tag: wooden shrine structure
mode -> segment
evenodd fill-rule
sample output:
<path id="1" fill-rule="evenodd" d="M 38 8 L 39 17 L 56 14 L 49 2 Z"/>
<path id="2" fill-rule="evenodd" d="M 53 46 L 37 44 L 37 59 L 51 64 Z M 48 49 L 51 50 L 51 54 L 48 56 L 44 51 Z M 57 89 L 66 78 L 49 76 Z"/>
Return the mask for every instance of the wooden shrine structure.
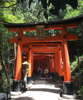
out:
<path id="1" fill-rule="evenodd" d="M 63 88 L 64 93 L 67 94 L 73 94 L 73 88 L 71 80 L 70 63 L 69 58 L 68 45 L 68 41 L 77 40 L 78 40 L 78 35 L 72 35 L 71 33 L 67 34 L 67 29 L 70 28 L 74 28 L 78 27 L 78 23 L 83 19 L 83 16 L 79 16 L 74 18 L 64 20 L 52 21 L 43 22 L 25 23 L 21 24 L 23 23 L 18 24 L 16 23 L 8 23 L 6 22 L 5 21 L 4 26 L 9 29 L 10 32 L 18 32 L 18 36 L 11 39 L 9 39 L 9 43 L 17 43 L 17 52 L 16 65 L 15 78 L 13 82 L 14 91 L 20 91 L 21 74 L 22 64 L 22 51 L 27 52 L 28 52 L 28 61 L 30 65 L 28 67 L 29 71 L 28 69 L 27 80 L 27 84 L 29 84 L 30 83 L 33 70 L 38 70 L 36 69 L 38 68 L 34 67 L 36 61 L 39 60 L 43 60 L 49 62 L 48 66 L 50 66 L 50 70 L 49 71 L 55 74 L 58 73 L 60 78 L 64 77 Z M 61 30 L 61 34 L 57 34 L 56 36 L 48 36 L 43 39 L 41 39 L 37 40 L 37 37 L 31 37 L 23 36 L 23 32 L 26 31 L 36 31 L 37 27 L 40 27 L 39 32 L 40 30 L 40 37 L 41 35 L 41 34 L 44 30 L 59 29 Z M 41 30 L 42 28 L 42 26 L 44 26 L 43 30 Z M 63 62 L 63 69 L 62 66 L 62 60 Z M 45 64 L 44 66 L 46 66 Z M 33 64 L 34 62 L 34 65 Z"/>

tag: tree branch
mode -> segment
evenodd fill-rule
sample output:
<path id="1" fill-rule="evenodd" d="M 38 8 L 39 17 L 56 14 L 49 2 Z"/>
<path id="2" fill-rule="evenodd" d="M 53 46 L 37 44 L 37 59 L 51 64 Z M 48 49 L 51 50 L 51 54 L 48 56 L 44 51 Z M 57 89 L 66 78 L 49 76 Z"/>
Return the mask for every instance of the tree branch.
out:
<path id="1" fill-rule="evenodd" d="M 0 6 L 0 8 L 9 8 L 15 5 L 17 5 L 17 1 L 16 3 L 9 6 L 8 7 L 4 6 Z"/>

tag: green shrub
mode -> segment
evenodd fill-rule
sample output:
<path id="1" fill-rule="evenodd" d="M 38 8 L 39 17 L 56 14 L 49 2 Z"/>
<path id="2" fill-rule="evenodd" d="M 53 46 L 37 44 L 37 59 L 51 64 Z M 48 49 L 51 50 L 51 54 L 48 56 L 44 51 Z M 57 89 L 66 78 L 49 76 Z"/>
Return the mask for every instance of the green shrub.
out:
<path id="1" fill-rule="evenodd" d="M 72 75 L 75 75 L 73 76 L 74 78 L 77 82 L 77 84 L 75 81 L 75 86 L 76 92 L 80 94 L 82 96 L 82 100 L 83 100 L 83 83 L 82 85 L 81 81 L 82 83 L 83 80 L 83 55 L 79 57 L 79 66 L 78 64 L 78 60 L 76 56 L 75 62 L 74 60 L 71 64 L 71 69 Z M 79 82 L 78 79 L 79 81 L 79 71 L 78 70 L 79 68 L 78 68 L 80 65 L 80 80 L 81 82 L 79 83 L 81 83 L 81 86 L 80 91 L 78 86 Z"/>

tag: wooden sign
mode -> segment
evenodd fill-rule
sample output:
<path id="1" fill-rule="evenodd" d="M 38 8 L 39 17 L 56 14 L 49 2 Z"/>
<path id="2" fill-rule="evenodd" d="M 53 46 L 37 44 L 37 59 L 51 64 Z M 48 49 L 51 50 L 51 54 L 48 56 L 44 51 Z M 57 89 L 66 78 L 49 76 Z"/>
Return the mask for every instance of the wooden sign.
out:
<path id="1" fill-rule="evenodd" d="M 38 25 L 40 26 L 36 26 L 36 32 L 38 41 L 40 39 L 45 39 L 45 34 L 44 30 L 45 26 L 43 25 Z"/>

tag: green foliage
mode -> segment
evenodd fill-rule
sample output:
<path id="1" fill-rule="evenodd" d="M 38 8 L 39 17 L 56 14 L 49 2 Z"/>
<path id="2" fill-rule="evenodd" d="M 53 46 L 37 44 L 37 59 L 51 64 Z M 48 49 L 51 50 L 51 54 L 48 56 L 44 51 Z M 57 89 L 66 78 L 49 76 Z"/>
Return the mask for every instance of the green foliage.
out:
<path id="1" fill-rule="evenodd" d="M 72 72 L 75 71 L 76 68 L 78 68 L 78 58 L 76 56 L 75 59 L 76 60 L 71 63 L 71 70 Z M 83 55 L 79 57 L 79 58 L 79 64 L 82 69 L 83 63 Z M 80 72 L 81 74 L 81 71 Z"/>
<path id="2" fill-rule="evenodd" d="M 0 71 L 1 74 L 2 72 L 3 78 L 4 79 L 3 81 L 0 76 L 0 93 L 2 92 L 6 92 L 7 90 L 7 88 L 8 84 L 5 76 L 4 71 Z M 3 68 L 3 70 L 4 70 L 4 69 Z"/>
<path id="3" fill-rule="evenodd" d="M 71 0 L 73 1 L 69 0 L 63 0 L 65 1 L 61 0 L 39 0 L 38 2 L 42 1 L 41 2 L 41 3 L 44 9 L 47 10 L 47 8 L 51 5 L 52 5 L 50 10 L 48 11 L 54 15 L 58 15 L 58 12 L 61 8 L 62 10 L 66 9 L 66 4 L 67 4 L 71 5 L 75 10 L 77 8 L 78 2 L 77 0 Z M 33 3 L 33 0 L 29 0 L 29 8 L 31 4 L 32 1 Z M 46 16 L 46 18 L 47 18 L 47 17 Z"/>
<path id="4" fill-rule="evenodd" d="M 78 4 L 77 9 L 72 9 L 72 7 L 68 5 L 66 5 L 66 12 L 67 12 L 64 17 L 64 19 L 75 17 L 79 15 L 82 15 L 83 13 L 83 9 L 82 11 L 83 7 L 83 1 L 82 0 L 78 0 Z M 70 0 L 70 1 L 71 1 L 72 0 Z"/>
<path id="5" fill-rule="evenodd" d="M 76 87 L 75 85 L 75 89 L 77 88 L 76 93 L 77 91 L 77 93 L 81 94 L 82 100 L 83 98 L 83 83 L 82 85 L 83 81 L 83 55 L 79 57 L 79 66 L 78 65 L 78 61 L 77 56 L 75 60 L 75 61 L 72 62 L 71 67 L 71 72 L 75 74 L 74 76 L 75 80 L 76 80 L 78 81 L 79 79 L 79 73 L 78 69 L 79 69 L 78 67 L 80 66 L 80 77 L 81 88 L 79 89 L 77 84 L 77 87 Z M 75 82 L 75 84 L 76 85 L 76 81 Z M 82 83 L 81 84 L 81 82 L 82 82 Z"/>
<path id="6" fill-rule="evenodd" d="M 81 94 L 81 100 L 83 100 L 83 85 L 79 91 L 78 89 L 78 93 Z"/>

